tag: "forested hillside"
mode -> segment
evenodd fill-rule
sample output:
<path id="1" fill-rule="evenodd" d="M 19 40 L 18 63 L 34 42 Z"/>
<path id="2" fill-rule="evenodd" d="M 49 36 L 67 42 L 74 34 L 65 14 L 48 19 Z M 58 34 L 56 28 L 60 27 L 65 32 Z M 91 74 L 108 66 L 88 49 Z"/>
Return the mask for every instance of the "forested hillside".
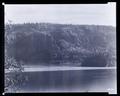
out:
<path id="1" fill-rule="evenodd" d="M 15 59 L 18 62 L 22 62 L 26 65 L 35 64 L 33 65 L 43 64 L 48 65 L 52 64 L 57 65 L 63 65 L 84 66 L 88 66 L 92 67 L 95 66 L 99 67 L 108 66 L 115 66 L 116 64 L 116 28 L 111 26 L 85 25 L 80 25 L 64 24 L 60 24 L 40 23 L 27 23 L 25 24 L 11 24 L 13 25 L 8 24 L 5 26 L 5 30 L 6 48 L 8 52 L 8 56 Z"/>

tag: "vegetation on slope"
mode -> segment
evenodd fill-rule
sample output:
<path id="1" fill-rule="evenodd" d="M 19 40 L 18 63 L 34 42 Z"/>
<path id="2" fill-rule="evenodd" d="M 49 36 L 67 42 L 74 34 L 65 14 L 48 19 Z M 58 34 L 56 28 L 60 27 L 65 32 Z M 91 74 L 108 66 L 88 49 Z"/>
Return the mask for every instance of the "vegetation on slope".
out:
<path id="1" fill-rule="evenodd" d="M 80 25 L 64 24 L 60 24 L 40 23 L 27 23 L 25 24 L 12 24 L 10 30 L 9 29 L 9 25 L 5 25 L 5 32 L 7 32 L 6 36 L 8 40 L 7 44 L 8 56 L 12 56 L 17 62 L 22 62 L 27 65 L 32 64 L 36 65 L 40 64 L 51 65 L 49 64 L 62 65 L 71 65 L 76 66 L 74 65 L 83 66 L 94 66 L 98 67 L 109 66 L 115 66 L 116 62 L 116 31 L 115 27 L 110 26 L 90 25 Z"/>

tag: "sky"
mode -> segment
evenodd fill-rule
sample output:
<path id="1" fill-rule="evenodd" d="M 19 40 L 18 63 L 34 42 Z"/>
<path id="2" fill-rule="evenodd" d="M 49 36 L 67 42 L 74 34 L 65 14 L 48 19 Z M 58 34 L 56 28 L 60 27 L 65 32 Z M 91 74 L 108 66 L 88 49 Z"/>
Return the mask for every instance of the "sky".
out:
<path id="1" fill-rule="evenodd" d="M 26 23 L 31 22 L 36 23 L 34 22 L 40 23 L 38 22 L 48 23 L 52 23 L 69 24 L 85 24 L 92 25 L 90 24 L 99 25 L 107 25 L 116 26 L 116 3 L 112 2 L 111 3 L 103 4 L 5 4 L 5 23 L 8 23 L 8 20 L 11 20 L 13 24 L 14 23 Z"/>

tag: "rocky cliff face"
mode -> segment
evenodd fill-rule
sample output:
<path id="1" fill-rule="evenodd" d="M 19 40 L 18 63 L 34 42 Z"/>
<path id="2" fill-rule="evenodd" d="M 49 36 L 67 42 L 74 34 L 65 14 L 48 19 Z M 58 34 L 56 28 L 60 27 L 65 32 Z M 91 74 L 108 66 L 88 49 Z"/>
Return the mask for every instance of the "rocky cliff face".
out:
<path id="1" fill-rule="evenodd" d="M 5 30 L 6 33 L 5 38 L 6 36 L 9 42 L 6 42 L 7 49 L 10 56 L 14 57 L 18 62 L 22 61 L 26 64 L 43 64 L 43 63 L 48 65 L 50 64 L 61 65 L 68 64 L 66 65 L 91 66 L 99 66 L 97 67 L 106 66 L 115 66 L 116 58 L 116 30 L 114 27 L 110 26 L 106 26 L 88 25 L 72 25 L 60 24 L 40 23 L 29 23 L 25 24 L 17 24 L 11 25 L 10 31 L 9 29 L 9 25 L 6 25 Z"/>

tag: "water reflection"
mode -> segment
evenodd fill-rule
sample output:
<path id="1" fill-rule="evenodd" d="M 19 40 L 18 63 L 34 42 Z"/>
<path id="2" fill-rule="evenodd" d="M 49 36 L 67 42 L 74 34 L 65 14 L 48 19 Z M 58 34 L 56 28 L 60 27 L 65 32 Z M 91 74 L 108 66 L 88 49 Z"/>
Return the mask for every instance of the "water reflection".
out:
<path id="1" fill-rule="evenodd" d="M 21 86 L 17 85 L 15 85 L 20 87 L 21 88 L 17 91 L 24 92 L 66 92 L 64 91 L 71 92 L 83 92 L 96 91 L 101 92 L 99 91 L 108 92 L 111 90 L 107 90 L 111 88 L 114 89 L 116 88 L 116 73 L 114 69 L 110 69 L 108 70 L 76 70 L 72 71 L 74 70 L 67 71 L 69 70 L 63 71 L 53 71 L 35 72 L 27 72 L 21 73 L 29 80 L 22 82 L 25 83 Z"/>

